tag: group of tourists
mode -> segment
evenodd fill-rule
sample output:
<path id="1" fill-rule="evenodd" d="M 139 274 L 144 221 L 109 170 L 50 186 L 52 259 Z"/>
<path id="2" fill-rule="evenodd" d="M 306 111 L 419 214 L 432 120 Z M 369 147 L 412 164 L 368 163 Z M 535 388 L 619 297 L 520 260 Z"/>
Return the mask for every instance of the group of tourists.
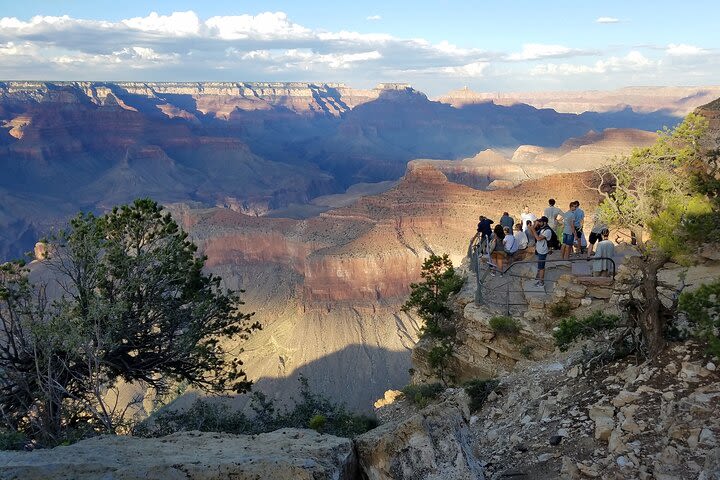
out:
<path id="1" fill-rule="evenodd" d="M 606 259 L 614 256 L 614 243 L 609 240 L 610 230 L 602 221 L 599 210 L 595 212 L 592 229 L 587 239 L 584 232 L 585 213 L 577 200 L 570 203 L 567 212 L 557 207 L 555 199 L 549 199 L 548 206 L 539 218 L 525 205 L 520 216 L 520 222 L 516 223 L 508 212 L 504 212 L 498 223 L 493 227 L 494 221 L 481 215 L 473 241 L 478 241 L 477 246 L 480 255 L 487 255 L 491 260 L 491 274 L 502 276 L 506 265 L 517 259 L 524 258 L 534 252 L 537 258 L 537 270 L 535 286 L 544 286 L 545 268 L 547 256 L 554 250 L 559 250 L 563 260 L 568 260 L 572 254 L 594 256 L 598 259 L 593 261 L 593 276 L 608 276 L 611 262 Z M 562 227 L 562 238 L 555 233 Z"/>

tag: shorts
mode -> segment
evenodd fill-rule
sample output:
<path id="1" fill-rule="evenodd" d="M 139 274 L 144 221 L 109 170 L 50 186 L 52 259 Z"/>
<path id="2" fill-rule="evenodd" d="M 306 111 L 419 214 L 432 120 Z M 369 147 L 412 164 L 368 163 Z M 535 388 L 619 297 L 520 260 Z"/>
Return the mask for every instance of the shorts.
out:
<path id="1" fill-rule="evenodd" d="M 571 234 L 569 234 L 563 233 L 563 243 L 564 245 L 573 246 L 575 243 L 575 237 Z"/>
<path id="2" fill-rule="evenodd" d="M 543 270 L 545 269 L 547 254 L 542 254 L 536 253 L 536 255 L 538 259 L 538 270 Z"/>
<path id="3" fill-rule="evenodd" d="M 601 234 L 597 233 L 591 232 L 589 236 L 589 243 L 593 245 L 598 241 L 601 240 Z"/>

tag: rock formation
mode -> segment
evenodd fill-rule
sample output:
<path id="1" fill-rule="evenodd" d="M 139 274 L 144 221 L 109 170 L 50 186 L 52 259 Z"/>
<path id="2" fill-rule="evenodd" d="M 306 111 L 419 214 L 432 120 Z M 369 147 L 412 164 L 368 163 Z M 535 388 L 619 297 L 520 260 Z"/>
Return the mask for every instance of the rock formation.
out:
<path id="1" fill-rule="evenodd" d="M 264 215 L 283 210 L 296 217 L 315 214 L 324 209 L 307 206 L 314 197 L 341 193 L 355 184 L 395 181 L 404 174 L 407 161 L 417 158 L 466 158 L 488 148 L 514 149 L 525 143 L 554 148 L 570 137 L 610 127 L 629 127 L 655 130 L 678 120 L 663 113 L 620 115 L 568 115 L 517 105 L 510 107 L 485 105 L 462 110 L 434 101 L 405 84 L 382 84 L 371 90 L 357 90 L 340 84 L 276 83 L 0 82 L 0 237 L 0 259 L 15 257 L 31 249 L 38 236 L 81 209 L 99 211 L 146 195 L 162 202 L 196 202 L 203 206 L 224 206 L 252 215 Z"/>
<path id="2" fill-rule="evenodd" d="M 568 92 L 525 92 L 503 93 L 481 93 L 472 91 L 466 88 L 452 91 L 440 97 L 440 101 L 459 107 L 487 102 L 492 102 L 498 105 L 512 105 L 520 103 L 531 105 L 537 108 L 549 108 L 559 112 L 573 113 L 618 111 L 629 108 L 637 112 L 647 112 L 666 110 L 681 116 L 686 115 L 696 108 L 720 96 L 720 86 L 705 86 L 701 87 L 628 87 L 610 91 L 595 90 Z"/>
<path id="3" fill-rule="evenodd" d="M 267 478 L 279 480 L 353 480 L 358 478 L 357 461 L 351 440 L 317 433 L 311 430 L 284 429 L 269 433 L 249 436 L 216 433 L 184 432 L 161 438 L 138 438 L 123 436 L 102 436 L 82 441 L 70 446 L 30 452 L 0 452 L 0 480 L 94 480 L 99 478 L 123 480 L 163 480 L 178 479 L 203 480 L 224 480 L 230 478 L 240 480 Z"/>
<path id="4" fill-rule="evenodd" d="M 470 237 L 474 234 L 480 212 L 496 219 L 507 209 L 517 217 L 524 202 L 539 213 L 551 194 L 563 205 L 577 198 L 585 205 L 597 204 L 597 194 L 581 185 L 593 180 L 584 174 L 571 174 L 530 181 L 510 190 L 480 191 L 451 182 L 430 163 L 411 163 L 404 178 L 392 189 L 305 220 L 253 217 L 226 209 L 176 209 L 176 215 L 208 258 L 208 269 L 222 276 L 229 287 L 245 289 L 246 310 L 254 311 L 264 327 L 245 346 L 246 369 L 258 383 L 258 388 L 285 397 L 297 388 L 296 374 L 307 375 L 314 388 L 357 409 L 367 410 L 385 390 L 401 387 L 409 381 L 410 353 L 415 342 L 418 323 L 399 309 L 409 293 L 409 284 L 418 280 L 422 260 L 431 253 L 448 253 L 457 265 L 466 256 Z"/>

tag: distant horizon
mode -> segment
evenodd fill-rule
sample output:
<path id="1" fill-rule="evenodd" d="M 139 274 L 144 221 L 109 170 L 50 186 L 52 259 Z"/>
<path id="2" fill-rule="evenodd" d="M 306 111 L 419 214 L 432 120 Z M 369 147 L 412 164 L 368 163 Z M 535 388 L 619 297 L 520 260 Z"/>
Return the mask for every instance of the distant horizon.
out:
<path id="1" fill-rule="evenodd" d="M 372 86 L 357 86 L 345 81 L 268 80 L 126 80 L 99 80 L 77 79 L 60 80 L 50 79 L 0 79 L 0 83 L 50 83 L 61 84 L 84 83 L 147 84 L 266 84 L 294 84 L 317 85 L 341 85 L 348 88 L 360 90 L 369 90 L 378 88 L 382 84 L 406 84 L 414 90 L 423 93 L 427 93 L 409 81 L 379 82 Z M 430 97 L 437 98 L 449 93 L 466 89 L 472 93 L 485 94 L 511 94 L 588 92 L 592 91 L 607 92 L 630 89 L 635 89 L 708 88 L 720 88 L 720 81 L 716 84 L 672 85 L 668 84 L 648 85 L 627 85 L 610 88 L 590 88 L 543 90 L 479 90 L 466 86 L 452 87 L 442 93 Z"/>

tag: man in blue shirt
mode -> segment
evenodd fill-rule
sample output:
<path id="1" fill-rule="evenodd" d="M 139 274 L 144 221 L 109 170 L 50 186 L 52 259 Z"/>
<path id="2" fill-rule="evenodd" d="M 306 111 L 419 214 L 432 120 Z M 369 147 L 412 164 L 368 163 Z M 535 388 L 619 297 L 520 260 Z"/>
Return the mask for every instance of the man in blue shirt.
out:
<path id="1" fill-rule="evenodd" d="M 575 244 L 580 242 L 575 228 L 576 222 L 576 205 L 574 201 L 569 204 L 569 210 L 563 214 L 564 219 L 563 226 L 563 234 L 561 252 L 562 259 L 568 260 Z"/>

